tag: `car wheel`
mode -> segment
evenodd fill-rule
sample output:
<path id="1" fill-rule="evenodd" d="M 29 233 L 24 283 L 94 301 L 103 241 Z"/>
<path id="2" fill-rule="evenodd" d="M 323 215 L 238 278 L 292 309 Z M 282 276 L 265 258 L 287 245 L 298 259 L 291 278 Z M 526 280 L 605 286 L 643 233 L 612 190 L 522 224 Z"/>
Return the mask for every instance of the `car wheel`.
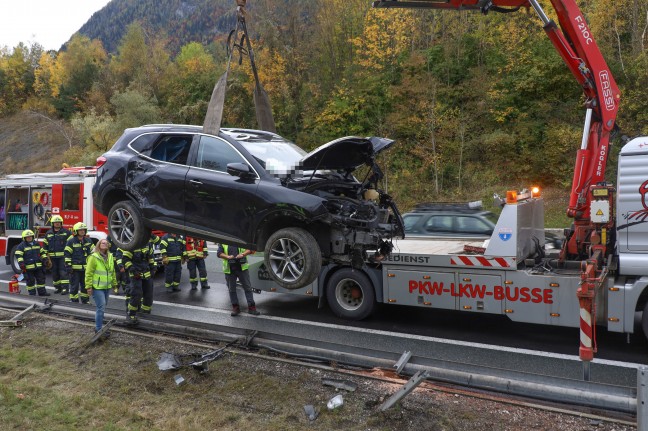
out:
<path id="1" fill-rule="evenodd" d="M 143 247 L 148 244 L 150 236 L 150 230 L 145 227 L 141 213 L 131 201 L 120 201 L 113 205 L 108 215 L 108 229 L 112 240 L 117 247 L 126 250 L 132 250 Z"/>
<path id="2" fill-rule="evenodd" d="M 311 284 L 317 277 L 321 268 L 321 251 L 315 238 L 306 230 L 299 228 L 283 228 L 271 235 L 266 244 L 264 251 L 264 261 L 270 275 L 275 282 L 286 289 L 297 289 Z"/>
<path id="3" fill-rule="evenodd" d="M 361 320 L 367 317 L 372 313 L 375 306 L 375 297 L 374 288 L 368 277 L 361 271 L 350 268 L 344 268 L 334 273 L 330 278 L 327 284 L 326 290 L 327 300 L 331 309 L 337 316 L 351 320 Z"/>
<path id="4" fill-rule="evenodd" d="M 10 256 L 10 262 L 12 269 L 13 270 L 15 274 L 21 274 L 22 272 L 18 263 L 17 257 L 16 256 L 16 252 L 18 245 L 16 245 L 11 249 Z"/>

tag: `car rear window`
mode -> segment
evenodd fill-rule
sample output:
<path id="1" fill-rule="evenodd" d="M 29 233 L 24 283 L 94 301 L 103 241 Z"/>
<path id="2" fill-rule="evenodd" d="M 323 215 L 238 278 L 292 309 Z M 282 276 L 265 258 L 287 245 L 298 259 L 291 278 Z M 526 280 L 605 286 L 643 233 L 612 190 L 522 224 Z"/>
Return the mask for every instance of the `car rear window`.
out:
<path id="1" fill-rule="evenodd" d="M 141 153 L 150 154 L 151 151 L 155 143 L 159 138 L 160 135 L 156 133 L 151 133 L 149 134 L 145 134 L 140 136 L 133 141 L 130 145 L 134 150 Z"/>
<path id="2" fill-rule="evenodd" d="M 150 157 L 157 160 L 167 162 L 179 164 L 186 164 L 188 159 L 192 139 L 192 135 L 184 135 L 180 136 L 164 136 L 152 151 Z"/>

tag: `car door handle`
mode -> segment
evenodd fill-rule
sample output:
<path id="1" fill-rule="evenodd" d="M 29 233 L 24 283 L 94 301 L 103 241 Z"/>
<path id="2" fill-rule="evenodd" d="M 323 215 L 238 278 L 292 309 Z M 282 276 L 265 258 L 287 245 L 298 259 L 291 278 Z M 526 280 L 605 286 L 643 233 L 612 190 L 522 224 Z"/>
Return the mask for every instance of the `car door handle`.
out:
<path id="1" fill-rule="evenodd" d="M 194 179 L 188 181 L 190 182 L 190 183 L 195 186 L 199 186 L 203 184 L 202 182 L 198 180 L 192 180 Z"/>

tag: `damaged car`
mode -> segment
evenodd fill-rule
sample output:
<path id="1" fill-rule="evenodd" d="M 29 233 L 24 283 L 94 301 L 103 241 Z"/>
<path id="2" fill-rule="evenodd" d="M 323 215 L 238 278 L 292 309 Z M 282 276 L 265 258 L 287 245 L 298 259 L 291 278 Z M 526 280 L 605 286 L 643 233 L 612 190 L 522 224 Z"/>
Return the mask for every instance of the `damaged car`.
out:
<path id="1" fill-rule="evenodd" d="M 265 265 L 272 279 L 284 288 L 294 289 L 308 285 L 316 279 L 323 263 L 335 263 L 359 267 L 372 260 L 379 260 L 391 251 L 391 237 L 404 235 L 402 218 L 392 198 L 377 187 L 383 175 L 375 160 L 377 154 L 391 146 L 394 141 L 384 138 L 344 137 L 328 143 L 307 154 L 300 147 L 276 134 L 264 131 L 222 128 L 218 136 L 205 134 L 200 126 L 151 125 L 126 130 L 110 151 L 98 159 L 97 181 L 92 191 L 97 211 L 107 216 L 110 234 L 117 246 L 124 249 L 134 249 L 146 244 L 153 228 L 264 252 Z M 363 165 L 363 180 L 358 180 L 353 173 Z"/>

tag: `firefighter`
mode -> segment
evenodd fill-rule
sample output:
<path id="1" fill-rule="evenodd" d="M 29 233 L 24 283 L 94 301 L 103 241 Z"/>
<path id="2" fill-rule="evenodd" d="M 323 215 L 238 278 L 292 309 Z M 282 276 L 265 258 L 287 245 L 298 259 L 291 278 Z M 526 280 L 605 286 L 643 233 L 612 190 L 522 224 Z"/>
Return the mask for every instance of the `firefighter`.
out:
<path id="1" fill-rule="evenodd" d="M 133 325 L 138 323 L 137 316 L 138 311 L 150 315 L 153 302 L 153 291 L 152 270 L 155 269 L 152 248 L 148 245 L 132 251 L 122 250 L 122 262 L 124 267 L 128 272 L 130 280 L 130 285 L 128 294 L 127 317 L 127 324 Z"/>
<path id="2" fill-rule="evenodd" d="M 240 314 L 240 309 L 236 287 L 237 279 L 241 282 L 244 292 L 248 307 L 248 313 L 255 316 L 261 314 L 256 308 L 253 296 L 253 292 L 248 271 L 249 265 L 247 261 L 247 256 L 254 253 L 253 251 L 224 244 L 220 244 L 217 252 L 217 256 L 222 259 L 223 271 L 225 275 L 228 289 L 232 306 L 231 316 L 236 316 Z"/>
<path id="3" fill-rule="evenodd" d="M 70 278 L 70 301 L 77 303 L 80 301 L 86 305 L 89 301 L 89 296 L 85 287 L 85 267 L 87 258 L 92 252 L 93 245 L 91 239 L 86 237 L 87 227 L 83 222 L 78 222 L 73 227 L 73 236 L 68 239 L 64 252 L 66 269 Z"/>
<path id="4" fill-rule="evenodd" d="M 161 240 L 161 238 L 157 235 L 151 231 L 151 235 L 148 244 L 151 249 L 151 253 L 153 257 L 154 261 L 154 265 L 151 269 L 151 277 L 154 277 L 158 270 L 159 270 L 158 266 L 159 262 L 156 261 L 155 256 L 155 250 L 156 246 L 160 244 Z"/>
<path id="5" fill-rule="evenodd" d="M 64 294 L 69 294 L 69 285 L 68 272 L 65 267 L 65 260 L 64 253 L 67 241 L 72 234 L 68 229 L 63 227 L 63 218 L 59 215 L 54 215 L 51 219 L 51 227 L 46 234 L 43 243 L 48 259 L 47 268 L 51 267 L 53 282 L 55 289 L 55 293 Z"/>
<path id="6" fill-rule="evenodd" d="M 31 230 L 23 230 L 22 235 L 23 241 L 17 247 L 15 253 L 19 266 L 26 278 L 26 282 L 29 295 L 50 296 L 45 287 L 45 275 L 43 266 L 47 258 L 45 250 L 41 246 L 39 242 L 35 240 L 35 233 Z"/>
<path id="7" fill-rule="evenodd" d="M 208 251 L 204 240 L 190 237 L 186 237 L 187 261 L 187 267 L 189 271 L 191 290 L 197 290 L 198 280 L 200 280 L 201 288 L 204 289 L 209 289 L 210 287 L 208 283 L 205 259 L 208 255 Z M 196 270 L 198 270 L 199 279 L 197 276 Z"/>
<path id="8" fill-rule="evenodd" d="M 185 263 L 187 254 L 186 249 L 186 242 L 182 235 L 178 235 L 173 233 L 163 235 L 160 244 L 160 250 L 163 257 L 162 261 L 165 266 L 165 287 L 168 292 L 176 292 L 181 290 L 179 286 L 181 277 L 181 265 Z"/>
<path id="9" fill-rule="evenodd" d="M 107 238 L 110 253 L 113 255 L 115 262 L 115 266 L 117 282 L 117 287 L 113 289 L 113 293 L 118 294 L 120 289 L 126 294 L 128 289 L 129 281 L 128 274 L 123 265 L 122 260 L 123 250 L 117 247 L 114 243 L 109 235 Z"/>

